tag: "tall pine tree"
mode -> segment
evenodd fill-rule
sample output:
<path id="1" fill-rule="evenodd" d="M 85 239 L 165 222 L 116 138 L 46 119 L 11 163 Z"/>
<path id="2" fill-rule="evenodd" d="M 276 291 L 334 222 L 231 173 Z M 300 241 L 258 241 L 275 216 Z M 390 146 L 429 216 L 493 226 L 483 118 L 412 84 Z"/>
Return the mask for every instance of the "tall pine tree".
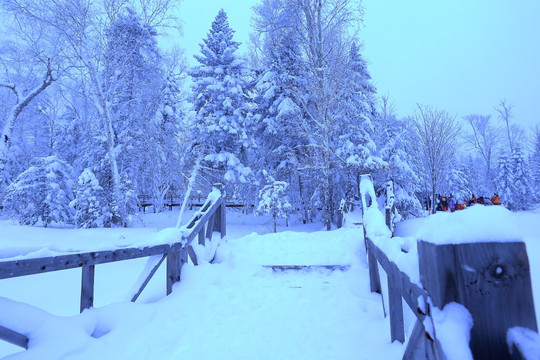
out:
<path id="1" fill-rule="evenodd" d="M 250 114 L 250 107 L 249 84 L 247 80 L 249 74 L 244 62 L 235 54 L 240 44 L 233 40 L 234 31 L 230 28 L 225 10 L 221 9 L 212 24 L 209 32 L 200 47 L 202 54 L 194 56 L 200 64 L 189 71 L 193 81 L 193 95 L 191 100 L 195 114 L 191 128 L 192 152 L 198 156 L 195 162 L 195 167 L 203 167 L 210 170 L 204 172 L 210 182 L 220 181 L 225 183 L 229 190 L 235 191 L 239 184 L 247 182 L 252 175 L 251 169 L 247 165 L 248 149 L 254 146 L 252 135 L 253 124 Z"/>

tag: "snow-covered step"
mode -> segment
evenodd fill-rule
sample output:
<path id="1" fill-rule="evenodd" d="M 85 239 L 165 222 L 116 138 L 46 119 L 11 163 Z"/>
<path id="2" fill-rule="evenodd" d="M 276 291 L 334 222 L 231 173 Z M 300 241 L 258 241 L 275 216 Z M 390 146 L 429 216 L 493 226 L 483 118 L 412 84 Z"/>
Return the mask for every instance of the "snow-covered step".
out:
<path id="1" fill-rule="evenodd" d="M 266 268 L 271 268 L 274 272 L 293 271 L 302 271 L 323 270 L 328 270 L 333 271 L 337 270 L 341 271 L 345 271 L 350 269 L 351 265 L 262 265 Z"/>

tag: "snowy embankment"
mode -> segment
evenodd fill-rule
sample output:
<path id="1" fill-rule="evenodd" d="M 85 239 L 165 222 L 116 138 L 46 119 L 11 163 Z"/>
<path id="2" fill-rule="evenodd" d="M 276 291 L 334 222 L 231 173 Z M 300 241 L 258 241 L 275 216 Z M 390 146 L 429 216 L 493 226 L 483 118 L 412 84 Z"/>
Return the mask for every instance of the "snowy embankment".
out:
<path id="1" fill-rule="evenodd" d="M 204 263 L 198 267 L 184 266 L 181 281 L 170 296 L 165 297 L 165 276 L 163 268 L 159 270 L 137 303 L 126 302 L 125 297 L 146 262 L 140 259 L 96 266 L 95 308 L 78 315 L 80 283 L 80 269 L 68 270 L 1 281 L 0 292 L 0 323 L 27 334 L 31 337 L 30 350 L 24 351 L 0 341 L 0 357 L 15 352 L 14 359 L 214 359 L 373 359 L 383 352 L 388 359 L 399 359 L 404 348 L 399 344 L 390 344 L 388 319 L 384 319 L 379 295 L 369 293 L 361 229 L 348 228 L 330 232 L 317 231 L 321 225 L 299 226 L 292 228 L 303 232 L 286 231 L 276 234 L 259 235 L 250 232 L 268 233 L 267 219 L 228 213 L 228 240 L 220 247 L 215 264 Z M 3 225 L 12 240 L 3 241 L 7 248 L 17 249 L 17 238 L 24 238 L 39 251 L 35 242 L 40 236 L 48 251 L 58 242 L 67 242 L 76 235 L 99 242 L 101 230 L 92 231 L 48 229 L 8 226 Z M 139 243 L 146 237 L 157 232 L 157 227 L 135 229 L 115 229 L 100 238 L 107 243 L 105 237 Z M 274 271 L 260 265 L 351 265 L 349 270 Z"/>

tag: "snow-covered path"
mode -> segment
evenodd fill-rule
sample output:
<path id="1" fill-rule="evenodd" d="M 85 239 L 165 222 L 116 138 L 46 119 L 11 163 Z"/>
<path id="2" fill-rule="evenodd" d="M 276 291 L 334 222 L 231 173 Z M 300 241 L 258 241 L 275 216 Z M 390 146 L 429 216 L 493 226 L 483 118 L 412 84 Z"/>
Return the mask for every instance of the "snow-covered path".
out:
<path id="1" fill-rule="evenodd" d="M 342 359 L 374 359 L 384 353 L 384 359 L 399 359 L 403 351 L 402 345 L 389 343 L 389 321 L 383 317 L 380 296 L 370 293 L 361 233 L 358 229 L 347 228 L 329 232 L 324 231 L 308 233 L 288 232 L 263 235 L 252 234 L 236 239 L 230 239 L 220 248 L 216 263 L 184 267 L 181 281 L 170 296 L 145 303 L 114 303 L 86 311 L 81 315 L 64 318 L 42 312 L 34 316 L 44 327 L 31 335 L 30 350 L 17 354 L 16 359 L 97 359 Z M 274 271 L 261 265 L 331 265 L 352 265 L 346 271 L 321 269 L 294 271 Z M 7 302 L 4 306 L 19 306 Z"/>

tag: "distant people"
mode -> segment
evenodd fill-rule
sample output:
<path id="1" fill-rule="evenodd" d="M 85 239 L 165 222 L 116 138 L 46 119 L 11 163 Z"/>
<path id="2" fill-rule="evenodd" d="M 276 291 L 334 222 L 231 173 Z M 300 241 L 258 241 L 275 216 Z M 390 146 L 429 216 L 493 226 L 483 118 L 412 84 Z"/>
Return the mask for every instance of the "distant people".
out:
<path id="1" fill-rule="evenodd" d="M 436 211 L 444 211 L 443 202 L 444 197 L 442 195 L 438 194 L 436 198 L 437 203 L 436 206 Z"/>
<path id="2" fill-rule="evenodd" d="M 447 211 L 448 209 L 448 200 L 445 196 L 441 196 L 441 201 L 442 209 L 443 211 Z"/>
<path id="3" fill-rule="evenodd" d="M 485 204 L 485 200 L 483 196 L 481 196 L 477 199 L 477 203 L 480 204 L 484 205 Z"/>
<path id="4" fill-rule="evenodd" d="M 455 204 L 452 194 L 450 194 L 450 196 L 448 198 L 448 206 L 451 212 L 454 212 L 455 210 Z"/>
<path id="5" fill-rule="evenodd" d="M 425 209 L 428 211 L 432 210 L 431 209 L 432 201 L 430 196 L 429 195 L 426 197 L 425 204 Z"/>
<path id="6" fill-rule="evenodd" d="M 477 203 L 477 199 L 475 195 L 473 194 L 472 194 L 471 198 L 468 203 L 467 205 L 470 206 Z"/>
<path id="7" fill-rule="evenodd" d="M 495 194 L 491 197 L 491 201 L 493 205 L 500 205 L 500 198 L 497 193 L 493 193 Z"/>

